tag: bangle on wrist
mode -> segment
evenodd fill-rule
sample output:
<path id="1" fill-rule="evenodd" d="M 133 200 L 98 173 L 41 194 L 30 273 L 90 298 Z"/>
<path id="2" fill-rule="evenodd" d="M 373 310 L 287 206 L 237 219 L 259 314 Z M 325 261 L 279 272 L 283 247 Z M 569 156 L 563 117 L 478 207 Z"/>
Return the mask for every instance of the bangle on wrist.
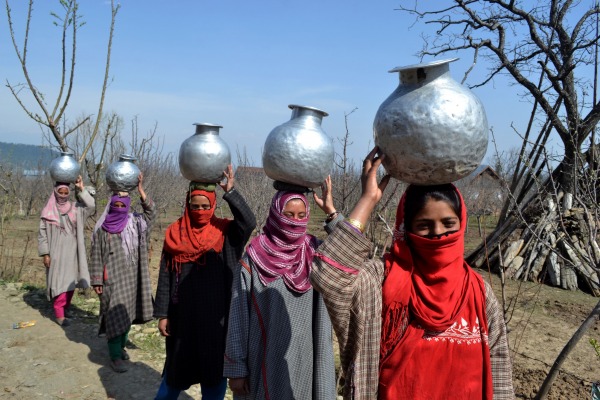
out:
<path id="1" fill-rule="evenodd" d="M 325 223 L 327 224 L 334 220 L 340 214 L 336 211 L 326 215 Z"/>
<path id="2" fill-rule="evenodd" d="M 351 225 L 357 229 L 362 233 L 364 233 L 365 226 L 359 221 L 355 219 L 349 218 L 346 221 Z"/>

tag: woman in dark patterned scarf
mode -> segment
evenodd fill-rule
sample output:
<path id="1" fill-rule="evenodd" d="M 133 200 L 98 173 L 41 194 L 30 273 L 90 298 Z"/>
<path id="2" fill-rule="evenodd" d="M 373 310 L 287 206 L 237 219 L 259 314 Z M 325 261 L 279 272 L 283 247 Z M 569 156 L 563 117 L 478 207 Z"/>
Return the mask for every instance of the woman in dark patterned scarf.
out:
<path id="1" fill-rule="evenodd" d="M 266 223 L 261 234 L 251 241 L 234 277 L 224 371 L 236 399 L 300 399 L 327 400 L 335 398 L 335 373 L 332 342 L 332 327 L 322 297 L 312 288 L 309 278 L 313 255 L 319 243 L 317 238 L 307 233 L 310 210 L 308 201 L 304 194 L 291 191 L 278 191 L 273 198 Z M 323 187 L 323 200 L 314 194 L 316 203 L 328 216 L 331 226 L 338 220 L 331 195 L 331 182 L 329 177 Z"/>
<path id="2" fill-rule="evenodd" d="M 152 319 L 152 296 L 149 271 L 149 256 L 148 252 L 150 233 L 156 214 L 154 203 L 147 197 L 143 187 L 143 177 L 140 173 L 138 187 L 144 214 L 130 213 L 131 198 L 128 193 L 121 192 L 112 196 L 105 212 L 97 222 L 92 238 L 90 267 L 91 283 L 101 300 L 99 334 L 106 334 L 111 366 L 115 372 L 126 372 L 128 366 L 122 361 L 130 359 L 125 349 L 128 338 L 128 333 L 132 324 L 144 323 Z"/>

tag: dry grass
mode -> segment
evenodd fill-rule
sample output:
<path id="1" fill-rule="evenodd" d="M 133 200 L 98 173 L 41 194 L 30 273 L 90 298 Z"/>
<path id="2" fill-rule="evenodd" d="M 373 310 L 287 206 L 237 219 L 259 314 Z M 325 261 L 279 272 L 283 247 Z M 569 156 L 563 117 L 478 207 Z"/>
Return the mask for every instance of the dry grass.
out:
<path id="1" fill-rule="evenodd" d="M 15 218 L 9 221 L 5 221 L 4 230 L 0 235 L 0 279 L 10 281 L 14 281 L 37 282 L 45 276 L 45 272 L 42 268 L 39 272 L 34 266 L 41 263 L 37 254 L 37 240 L 39 225 L 39 218 Z"/>

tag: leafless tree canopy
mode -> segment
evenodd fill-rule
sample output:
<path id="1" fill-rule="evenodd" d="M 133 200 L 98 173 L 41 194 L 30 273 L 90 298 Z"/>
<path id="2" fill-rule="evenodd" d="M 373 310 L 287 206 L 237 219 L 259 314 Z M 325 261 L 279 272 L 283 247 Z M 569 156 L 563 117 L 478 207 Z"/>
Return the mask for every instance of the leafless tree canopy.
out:
<path id="1" fill-rule="evenodd" d="M 20 30 L 15 24 L 9 1 L 5 0 L 6 10 L 12 44 L 23 73 L 24 82 L 18 83 L 6 82 L 6 86 L 11 92 L 16 101 L 30 118 L 41 126 L 47 129 L 44 133 L 49 143 L 65 151 L 69 150 L 68 142 L 72 135 L 87 122 L 94 121 L 94 126 L 87 140 L 79 154 L 80 162 L 84 160 L 89 149 L 93 146 L 96 136 L 103 121 L 103 110 L 106 91 L 108 86 L 110 66 L 110 60 L 116 17 L 120 6 L 111 1 L 111 10 L 105 69 L 102 88 L 99 94 L 98 111 L 95 119 L 90 115 L 86 115 L 72 123 L 67 120 L 67 114 L 75 81 L 78 31 L 86 24 L 79 12 L 79 4 L 77 0 L 64 0 L 56 3 L 62 10 L 51 14 L 55 26 L 61 30 L 62 40 L 56 51 L 57 57 L 61 64 L 60 74 L 56 78 L 57 93 L 53 100 L 47 94 L 40 92 L 28 63 L 30 26 L 34 23 L 34 0 L 29 0 L 28 11 L 26 20 Z M 35 107 L 28 106 L 28 97 L 34 100 Z"/>
<path id="2" fill-rule="evenodd" d="M 244 197 L 255 216 L 257 224 L 256 232 L 260 232 L 266 221 L 271 203 L 272 198 L 276 192 L 273 186 L 273 181 L 267 177 L 263 169 L 254 165 L 254 162 L 248 155 L 245 148 L 236 148 L 237 158 L 237 168 L 235 172 L 236 187 Z"/>
<path id="3" fill-rule="evenodd" d="M 577 162 L 577 156 L 600 119 L 600 107 L 590 90 L 594 85 L 592 80 L 595 62 L 595 51 L 598 41 L 596 26 L 600 10 L 598 6 L 588 7 L 577 1 L 567 0 L 551 0 L 547 2 L 504 1 L 496 0 L 448 1 L 442 2 L 420 2 L 411 7 L 402 5 L 400 9 L 414 15 L 417 21 L 436 27 L 435 36 L 424 36 L 424 45 L 420 56 L 438 56 L 451 53 L 471 51 L 473 63 L 465 77 L 477 67 L 480 59 L 484 60 L 484 76 L 470 86 L 477 87 L 488 83 L 501 74 L 508 76 L 510 81 L 523 88 L 525 93 L 541 110 L 542 120 L 548 120 L 553 130 L 558 134 L 565 146 L 563 165 L 565 173 L 560 182 L 569 193 L 575 189 L 573 170 Z M 421 9 L 424 3 L 430 9 Z"/>

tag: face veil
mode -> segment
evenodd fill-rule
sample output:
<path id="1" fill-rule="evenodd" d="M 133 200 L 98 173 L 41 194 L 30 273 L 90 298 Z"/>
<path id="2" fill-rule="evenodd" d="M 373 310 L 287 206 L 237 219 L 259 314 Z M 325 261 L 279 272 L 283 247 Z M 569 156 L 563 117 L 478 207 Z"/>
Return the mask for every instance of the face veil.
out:
<path id="1" fill-rule="evenodd" d="M 186 205 L 183 216 L 168 227 L 165 236 L 163 251 L 167 256 L 167 265 L 172 268 L 179 269 L 182 263 L 195 262 L 208 251 L 213 250 L 219 254 L 222 250 L 225 239 L 225 233 L 231 220 L 217 218 L 214 214 L 216 206 L 216 194 L 212 191 L 193 189 L 186 194 Z M 197 195 L 206 196 L 209 200 L 212 207 L 208 210 L 190 210 L 190 198 Z"/>
<path id="2" fill-rule="evenodd" d="M 310 212 L 309 203 L 303 194 L 294 192 L 278 191 L 273 198 L 266 223 L 261 234 L 252 240 L 247 249 L 248 256 L 254 261 L 260 280 L 265 286 L 276 279 L 281 277 L 288 288 L 298 293 L 304 293 L 312 287 L 309 278 L 311 264 L 316 247 L 316 238 L 306 233 Z M 282 212 L 288 202 L 295 199 L 301 200 L 306 205 L 306 217 L 300 220 L 287 218 Z"/>

